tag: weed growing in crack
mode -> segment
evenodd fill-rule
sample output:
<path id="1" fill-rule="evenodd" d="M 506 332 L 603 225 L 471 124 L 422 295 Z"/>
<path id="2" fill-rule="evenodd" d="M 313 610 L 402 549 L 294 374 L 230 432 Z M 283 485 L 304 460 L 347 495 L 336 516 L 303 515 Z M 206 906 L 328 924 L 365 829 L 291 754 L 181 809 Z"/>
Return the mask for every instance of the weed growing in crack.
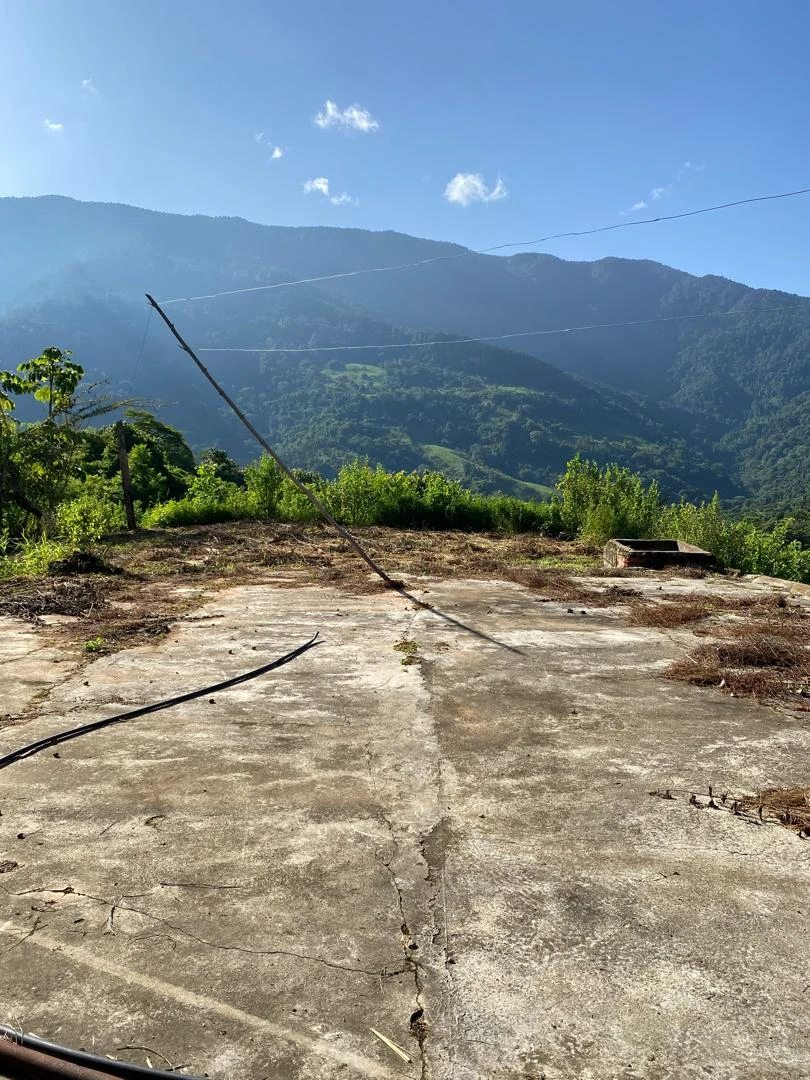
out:
<path id="1" fill-rule="evenodd" d="M 417 642 L 406 638 L 398 642 L 393 646 L 394 650 L 403 654 L 400 663 L 404 666 L 410 666 L 419 663 L 420 659 L 418 655 L 418 646 Z"/>

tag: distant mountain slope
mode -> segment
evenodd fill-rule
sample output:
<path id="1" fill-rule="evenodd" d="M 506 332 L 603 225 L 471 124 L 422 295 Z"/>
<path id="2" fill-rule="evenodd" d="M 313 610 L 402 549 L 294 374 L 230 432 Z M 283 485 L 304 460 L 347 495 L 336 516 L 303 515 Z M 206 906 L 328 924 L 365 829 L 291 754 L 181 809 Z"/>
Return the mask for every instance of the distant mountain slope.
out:
<path id="1" fill-rule="evenodd" d="M 698 278 L 656 263 L 612 259 L 577 264 L 541 254 L 454 257 L 466 249 L 398 234 L 349 229 L 265 227 L 237 219 L 190 217 L 51 197 L 40 199 L 0 199 L 0 363 L 7 365 L 52 340 L 73 347 L 78 357 L 121 384 L 131 381 L 143 323 L 142 292 L 173 297 L 432 259 L 426 266 L 174 306 L 171 313 L 198 344 L 299 346 L 407 342 L 417 327 L 433 336 L 486 334 L 768 307 L 740 319 L 732 316 L 517 339 L 522 353 L 476 344 L 415 349 L 291 355 L 209 354 L 300 465 L 332 466 L 349 453 L 363 452 L 392 466 L 410 467 L 442 460 L 486 487 L 547 482 L 572 448 L 620 459 L 658 475 L 671 491 L 749 493 L 762 497 L 810 491 L 804 468 L 808 424 L 797 402 L 810 393 L 810 300 L 746 287 L 717 277 Z M 241 438 L 155 326 L 135 381 L 153 395 L 179 401 L 173 416 L 195 441 L 241 447 Z M 559 368 L 602 384 L 588 386 L 554 369 Z M 627 398 L 626 389 L 660 402 Z"/>

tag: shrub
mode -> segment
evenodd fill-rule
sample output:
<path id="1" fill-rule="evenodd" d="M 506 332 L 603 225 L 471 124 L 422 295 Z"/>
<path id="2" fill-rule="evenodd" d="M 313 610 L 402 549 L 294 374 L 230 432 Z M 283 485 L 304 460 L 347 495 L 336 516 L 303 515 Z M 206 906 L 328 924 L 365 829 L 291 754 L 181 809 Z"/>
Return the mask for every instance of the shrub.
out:
<path id="1" fill-rule="evenodd" d="M 600 544 L 616 536 L 649 537 L 655 532 L 661 512 L 661 500 L 659 488 L 655 480 L 646 488 L 640 476 L 621 466 L 610 464 L 602 468 L 595 462 L 583 460 L 578 455 L 567 464 L 565 473 L 557 484 L 554 514 L 564 530 L 580 536 L 584 541 Z"/>
<path id="2" fill-rule="evenodd" d="M 258 517 L 270 520 L 277 516 L 284 483 L 286 478 L 271 457 L 264 455 L 259 461 L 245 469 L 244 473 L 249 499 Z"/>
<path id="3" fill-rule="evenodd" d="M 769 533 L 760 529 L 750 521 L 730 519 L 722 510 L 716 494 L 712 500 L 696 505 L 683 501 L 664 510 L 661 516 L 661 529 L 682 540 L 698 545 L 712 552 L 722 566 L 735 568 L 745 573 L 763 574 L 801 581 L 810 581 L 810 550 L 803 548 L 798 540 L 790 539 L 791 520 L 780 521 Z"/>
<path id="4" fill-rule="evenodd" d="M 0 554 L 0 578 L 29 577 L 38 577 L 46 574 L 51 563 L 67 556 L 71 550 L 70 545 L 47 538 L 24 538 L 17 542 L 14 548 L 8 547 Z"/>
<path id="5" fill-rule="evenodd" d="M 105 535 L 125 525 L 124 509 L 114 502 L 101 498 L 90 492 L 86 492 L 62 504 L 57 508 L 56 523 L 59 536 L 75 547 L 82 550 L 91 546 Z"/>
<path id="6" fill-rule="evenodd" d="M 175 527 L 210 524 L 229 521 L 252 519 L 256 516 L 251 511 L 249 499 L 240 492 L 236 495 L 221 501 L 202 498 L 187 498 L 169 501 L 150 508 L 142 515 L 141 525 L 146 528 Z"/>

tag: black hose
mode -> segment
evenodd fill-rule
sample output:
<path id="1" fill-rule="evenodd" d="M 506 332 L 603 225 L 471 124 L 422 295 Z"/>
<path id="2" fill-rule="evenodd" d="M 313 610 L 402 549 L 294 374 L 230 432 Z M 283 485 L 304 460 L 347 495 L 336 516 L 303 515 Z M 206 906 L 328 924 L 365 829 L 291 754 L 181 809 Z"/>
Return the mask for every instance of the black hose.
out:
<path id="1" fill-rule="evenodd" d="M 288 663 L 319 643 L 317 632 L 309 641 L 283 656 L 258 668 L 236 677 L 150 705 L 142 707 L 49 736 L 12 751 L 0 758 L 0 769 L 61 743 L 108 726 L 155 712 L 184 703 L 202 696 L 227 689 L 261 676 Z"/>
<path id="2" fill-rule="evenodd" d="M 176 1080 L 181 1075 L 189 1080 L 202 1080 L 184 1073 L 180 1074 L 176 1071 L 163 1071 L 128 1062 L 124 1062 L 59 1045 L 29 1034 L 21 1034 L 19 1030 L 0 1023 L 0 1037 L 46 1055 L 96 1070 L 110 1076 L 131 1080 L 147 1077 L 168 1080 Z"/>

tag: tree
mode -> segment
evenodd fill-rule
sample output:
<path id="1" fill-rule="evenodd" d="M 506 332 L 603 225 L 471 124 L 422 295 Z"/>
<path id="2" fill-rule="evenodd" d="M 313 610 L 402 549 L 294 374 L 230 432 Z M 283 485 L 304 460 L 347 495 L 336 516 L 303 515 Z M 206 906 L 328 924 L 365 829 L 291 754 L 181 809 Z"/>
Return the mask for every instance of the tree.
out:
<path id="1" fill-rule="evenodd" d="M 69 483 L 78 472 L 83 450 L 83 425 L 93 418 L 120 408 L 125 402 L 115 401 L 94 395 L 95 384 L 85 388 L 83 396 L 78 393 L 84 374 L 83 368 L 72 360 L 70 352 L 51 346 L 38 356 L 20 364 L 15 371 L 0 371 L 0 530 L 19 535 L 29 527 L 33 518 L 37 528 L 43 529 L 64 496 Z M 20 422 L 13 415 L 17 398 L 31 398 L 45 407 L 45 416 L 32 422 Z"/>
<path id="2" fill-rule="evenodd" d="M 76 391 L 83 376 L 83 369 L 70 359 L 71 354 L 50 346 L 39 356 L 20 364 L 14 372 L 0 370 L 0 409 L 3 418 L 0 436 L 0 529 L 20 531 L 31 516 L 39 524 L 47 513 L 53 510 L 63 491 L 77 445 Z M 11 416 L 16 404 L 13 398 L 29 396 L 46 406 L 47 414 L 42 420 L 24 425 Z"/>
<path id="3" fill-rule="evenodd" d="M 243 471 L 234 459 L 229 456 L 226 451 L 218 448 L 209 448 L 203 452 L 200 463 L 209 463 L 213 465 L 219 479 L 242 486 L 245 484 L 245 476 Z"/>

